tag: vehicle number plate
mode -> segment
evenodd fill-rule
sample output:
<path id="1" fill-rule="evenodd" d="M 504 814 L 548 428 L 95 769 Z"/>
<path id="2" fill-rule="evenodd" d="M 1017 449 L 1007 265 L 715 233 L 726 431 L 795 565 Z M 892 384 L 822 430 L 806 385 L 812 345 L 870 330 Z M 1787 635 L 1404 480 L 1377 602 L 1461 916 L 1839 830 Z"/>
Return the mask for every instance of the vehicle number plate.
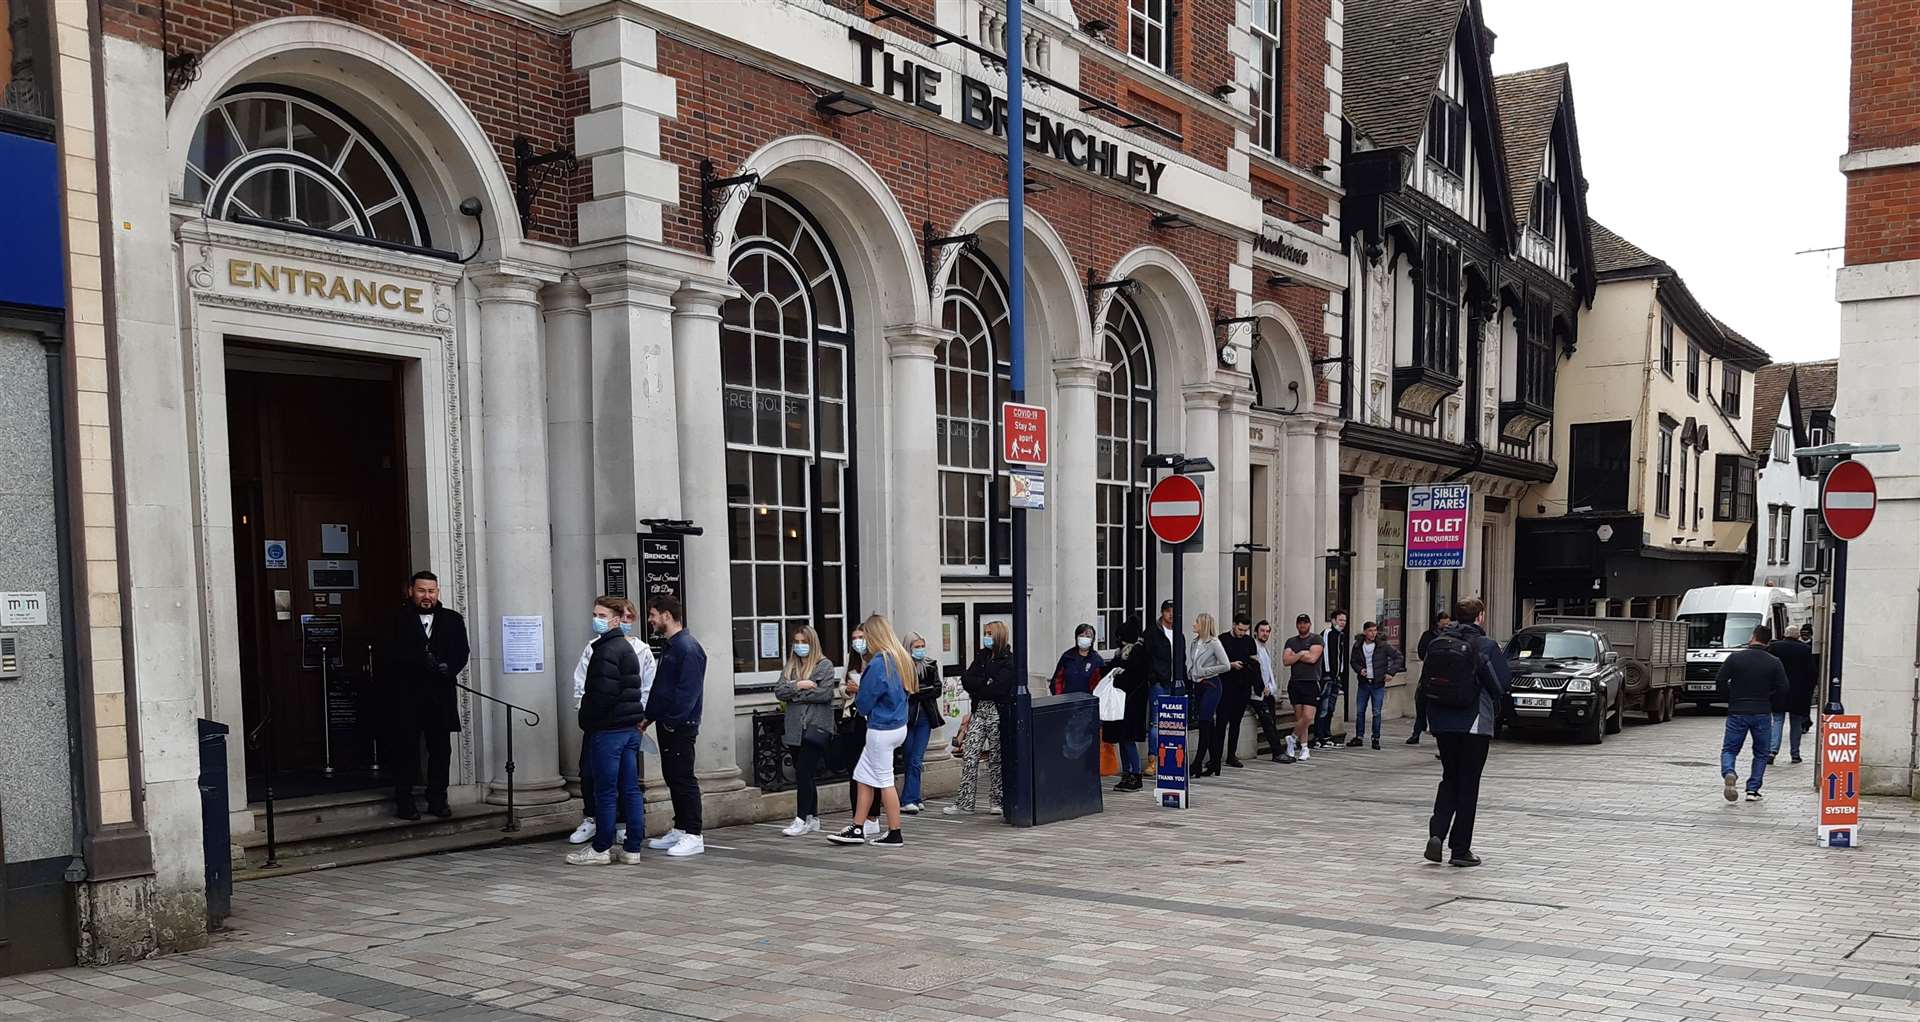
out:
<path id="1" fill-rule="evenodd" d="M 1550 708 L 1553 704 L 1553 697 L 1535 696 L 1515 696 L 1514 703 L 1517 708 Z"/>
<path id="2" fill-rule="evenodd" d="M 1686 690 L 1692 692 L 1714 692 L 1717 688 L 1717 684 L 1712 682 L 1706 682 L 1702 683 L 1687 683 Z"/>

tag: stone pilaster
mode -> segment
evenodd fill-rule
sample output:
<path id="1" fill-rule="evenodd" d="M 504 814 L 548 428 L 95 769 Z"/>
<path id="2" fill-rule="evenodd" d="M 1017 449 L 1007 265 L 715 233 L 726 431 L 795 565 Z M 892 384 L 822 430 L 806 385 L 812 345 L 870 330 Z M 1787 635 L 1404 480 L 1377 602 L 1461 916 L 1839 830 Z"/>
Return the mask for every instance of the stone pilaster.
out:
<path id="1" fill-rule="evenodd" d="M 540 714 L 540 725 L 527 728 L 516 714 L 511 725 L 503 707 L 482 705 L 488 756 L 489 804 L 506 803 L 506 728 L 514 727 L 515 806 L 527 816 L 557 812 L 568 799 L 559 771 L 561 722 L 557 713 L 554 654 L 557 636 L 568 630 L 554 619 L 547 458 L 544 361 L 539 347 L 542 280 L 503 265 L 477 274 L 480 313 L 479 368 L 481 395 L 479 480 L 484 518 L 479 533 L 485 590 L 473 603 L 467 624 L 476 653 L 470 673 L 476 688 Z M 500 644 L 503 616 L 536 616 L 545 622 L 541 673 L 505 673 Z"/>
<path id="2" fill-rule="evenodd" d="M 1220 521 L 1223 531 L 1218 559 L 1221 583 L 1219 599 L 1223 611 L 1231 611 L 1233 588 L 1232 558 L 1235 545 L 1251 541 L 1251 472 L 1250 419 L 1253 397 L 1250 387 L 1236 386 L 1221 396 L 1218 419 L 1219 473 L 1223 497 L 1220 507 Z M 1231 621 L 1223 615 L 1222 626 L 1226 627 Z"/>
<path id="3" fill-rule="evenodd" d="M 556 637 L 570 635 L 569 626 L 591 616 L 591 602 L 599 591 L 594 547 L 593 496 L 592 349 L 588 291 L 570 275 L 542 292 L 545 322 L 548 493 L 552 519 L 552 567 Z M 568 711 L 573 706 L 568 643 L 556 640 L 554 675 L 559 729 L 559 770 L 568 780 L 577 781 L 582 738 Z"/>
<path id="4" fill-rule="evenodd" d="M 889 588 L 893 597 L 887 611 L 901 635 L 913 630 L 937 638 L 940 621 L 940 571 L 938 535 L 919 524 L 938 522 L 939 478 L 936 445 L 935 351 L 951 335 L 945 331 L 914 324 L 888 329 L 887 340 L 892 386 L 887 451 L 892 470 L 890 512 L 893 518 Z M 849 608 L 853 614 L 864 613 L 864 608 Z"/>
<path id="5" fill-rule="evenodd" d="M 1190 625 L 1193 614 L 1205 611 L 1220 619 L 1230 606 L 1221 600 L 1223 574 L 1222 555 L 1229 543 L 1222 517 L 1223 497 L 1228 485 L 1219 471 L 1221 463 L 1219 415 L 1224 389 L 1214 383 L 1186 387 L 1182 393 L 1184 405 L 1183 453 L 1190 458 L 1203 457 L 1212 461 L 1217 471 L 1200 477 L 1204 490 L 1203 511 L 1204 527 L 1202 541 L 1196 546 L 1189 544 L 1184 569 L 1183 615 L 1190 620 L 1181 623 L 1183 627 Z"/>
<path id="6" fill-rule="evenodd" d="M 1056 620 L 1065 623 L 1096 620 L 1097 485 L 1098 419 L 1098 380 L 1110 367 L 1095 358 L 1057 359 L 1053 364 L 1055 403 L 1050 440 L 1052 462 L 1047 495 L 1054 528 Z M 1108 644 L 1118 643 L 1112 634 L 1102 634 Z M 1096 628 L 1106 629 L 1106 622 L 1097 622 Z"/>
<path id="7" fill-rule="evenodd" d="M 657 40 L 654 28 L 619 15 L 577 30 L 572 36 L 573 68 L 587 74 L 589 89 L 588 113 L 575 118 L 575 152 L 590 168 L 593 198 L 577 206 L 578 232 L 581 243 L 623 238 L 659 242 L 662 238 L 662 207 L 679 203 L 678 166 L 660 157 L 660 121 L 677 115 L 677 85 L 673 78 L 656 70 Z"/>

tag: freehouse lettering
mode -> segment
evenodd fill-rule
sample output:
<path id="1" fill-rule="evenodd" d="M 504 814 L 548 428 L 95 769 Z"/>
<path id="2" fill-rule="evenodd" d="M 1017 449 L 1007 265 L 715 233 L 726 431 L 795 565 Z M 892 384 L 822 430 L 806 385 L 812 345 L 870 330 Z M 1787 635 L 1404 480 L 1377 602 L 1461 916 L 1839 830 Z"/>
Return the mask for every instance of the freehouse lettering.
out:
<path id="1" fill-rule="evenodd" d="M 964 125 L 1004 139 L 1009 131 L 1007 101 L 989 83 L 961 74 L 956 102 L 950 114 L 940 91 L 948 73 L 887 50 L 884 41 L 853 28 L 848 33 L 857 46 L 860 84 L 895 99 L 943 116 L 955 116 Z M 1091 174 L 1102 176 L 1157 196 L 1166 163 L 1073 124 L 1057 120 L 1043 111 L 1023 109 L 1022 138 L 1027 149 Z"/>
<path id="2" fill-rule="evenodd" d="M 423 313 L 424 289 L 374 280 L 348 277 L 276 264 L 266 264 L 245 259 L 233 258 L 227 261 L 227 278 L 230 285 L 238 289 L 261 290 L 298 297 L 326 300 L 417 314 Z"/>

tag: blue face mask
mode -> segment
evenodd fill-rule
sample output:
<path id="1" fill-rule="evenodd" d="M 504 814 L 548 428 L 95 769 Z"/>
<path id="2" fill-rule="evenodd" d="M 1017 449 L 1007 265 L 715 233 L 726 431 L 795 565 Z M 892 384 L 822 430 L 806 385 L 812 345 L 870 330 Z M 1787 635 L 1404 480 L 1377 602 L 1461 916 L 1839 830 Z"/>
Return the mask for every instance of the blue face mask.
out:
<path id="1" fill-rule="evenodd" d="M 633 626 L 633 622 L 622 621 L 619 627 L 623 635 L 628 636 L 632 635 Z"/>
<path id="2" fill-rule="evenodd" d="M 994 642 L 992 636 L 988 634 L 982 634 L 980 641 L 980 647 L 984 650 L 991 650 L 994 646 Z"/>
<path id="3" fill-rule="evenodd" d="M 925 647 L 915 647 L 910 652 L 911 657 L 915 660 L 924 660 L 926 656 L 926 651 Z"/>
<path id="4" fill-rule="evenodd" d="M 596 617 L 592 619 L 592 630 L 597 635 L 604 635 L 611 629 L 612 623 L 605 619 Z"/>
<path id="5" fill-rule="evenodd" d="M 792 653 L 796 657 L 805 659 L 810 653 L 810 644 L 806 643 L 794 643 L 791 647 Z"/>
<path id="6" fill-rule="evenodd" d="M 865 655 L 868 650 L 867 640 L 864 638 L 854 638 L 851 643 L 852 651 L 856 654 Z"/>

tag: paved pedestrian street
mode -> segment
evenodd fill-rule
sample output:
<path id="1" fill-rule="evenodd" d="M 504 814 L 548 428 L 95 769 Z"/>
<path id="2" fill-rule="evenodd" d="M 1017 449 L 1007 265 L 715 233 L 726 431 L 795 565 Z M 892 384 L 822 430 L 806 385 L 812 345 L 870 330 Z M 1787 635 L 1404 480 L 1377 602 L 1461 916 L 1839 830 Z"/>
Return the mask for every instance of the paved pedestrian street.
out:
<path id="1" fill-rule="evenodd" d="M 1257 763 L 1201 787 L 1187 813 L 1157 809 L 1146 796 L 1112 797 L 1101 817 L 1019 832 L 986 817 L 913 819 L 904 850 L 832 847 L 820 837 L 784 838 L 774 824 L 712 832 L 705 857 L 588 869 L 562 864 L 563 844 L 538 844 L 320 872 L 241 885 L 230 929 L 205 950 L 128 966 L 0 979 L 0 1019 L 61 1019 L 649 1020 L 876 1019 L 1327 1019 L 1914 1019 L 1920 1015 L 1920 816 L 1905 800 L 1869 800 L 1865 848 L 1827 851 L 1812 844 L 1811 763 L 1772 769 L 1764 803 L 1725 803 L 1716 773 L 1720 718 L 1685 716 L 1666 726 L 1630 726 L 1597 749 L 1548 738 L 1497 742 L 1483 792 L 1479 870 L 1429 865 L 1420 858 L 1436 766 L 1430 743 L 1408 748 L 1402 721 L 1384 750 L 1330 750 L 1303 767 Z"/>

